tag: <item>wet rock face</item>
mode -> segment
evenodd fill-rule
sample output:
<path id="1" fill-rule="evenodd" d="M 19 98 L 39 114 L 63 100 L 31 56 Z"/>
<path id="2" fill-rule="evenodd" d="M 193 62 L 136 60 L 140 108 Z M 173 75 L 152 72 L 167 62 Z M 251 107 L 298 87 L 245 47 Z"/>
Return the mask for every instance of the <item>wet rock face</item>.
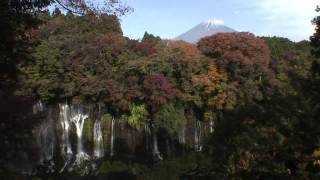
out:
<path id="1" fill-rule="evenodd" d="M 130 126 L 125 120 L 109 115 L 104 115 L 100 108 L 97 112 L 92 106 L 77 105 L 73 105 L 66 102 L 55 105 L 48 106 L 38 102 L 33 108 L 33 113 L 42 113 L 43 117 L 42 121 L 36 129 L 36 134 L 39 153 L 39 161 L 41 166 L 46 166 L 45 171 L 51 173 L 58 172 L 60 173 L 74 171 L 84 174 L 90 173 L 96 165 L 96 161 L 103 158 L 115 158 L 136 160 L 140 159 L 145 160 L 149 159 L 157 161 L 179 155 L 187 150 L 202 151 L 202 143 L 204 136 L 213 130 L 209 123 L 206 124 L 194 118 L 189 118 L 186 125 L 180 132 L 175 135 L 170 135 L 163 129 L 157 129 L 150 123 L 145 124 L 145 128 L 138 130 Z"/>

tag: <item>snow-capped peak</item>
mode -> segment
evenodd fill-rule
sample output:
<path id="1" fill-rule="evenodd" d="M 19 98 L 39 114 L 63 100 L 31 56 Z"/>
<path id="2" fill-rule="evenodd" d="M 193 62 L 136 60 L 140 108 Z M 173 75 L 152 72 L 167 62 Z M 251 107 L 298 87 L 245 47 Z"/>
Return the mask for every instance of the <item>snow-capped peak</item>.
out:
<path id="1" fill-rule="evenodd" d="M 194 43 L 198 42 L 201 38 L 208 36 L 211 36 L 218 33 L 235 32 L 235 30 L 224 25 L 224 22 L 221 20 L 214 19 L 212 20 L 208 20 L 200 23 L 184 33 L 175 38 L 175 40 L 182 40 L 187 42 Z"/>
<path id="2" fill-rule="evenodd" d="M 224 25 L 224 21 L 222 20 L 215 19 L 212 19 L 205 21 L 202 23 L 208 27 L 208 28 L 212 26 Z"/>

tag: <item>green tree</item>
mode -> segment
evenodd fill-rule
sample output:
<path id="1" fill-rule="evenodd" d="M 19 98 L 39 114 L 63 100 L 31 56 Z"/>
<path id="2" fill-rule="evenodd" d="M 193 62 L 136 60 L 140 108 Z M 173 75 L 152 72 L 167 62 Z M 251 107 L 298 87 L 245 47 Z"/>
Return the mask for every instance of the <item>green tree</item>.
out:
<path id="1" fill-rule="evenodd" d="M 187 121 L 185 116 L 184 107 L 178 104 L 170 103 L 168 103 L 161 107 L 160 110 L 156 113 L 154 118 L 155 122 L 155 127 L 159 129 L 161 128 L 166 130 L 171 137 L 178 134 L 186 125 L 186 121 Z"/>
<path id="2" fill-rule="evenodd" d="M 150 34 L 147 32 L 146 31 L 142 39 L 142 42 L 147 43 L 151 43 L 149 44 L 155 45 L 161 41 L 161 38 L 159 36 L 155 36 L 152 34 Z"/>
<path id="3" fill-rule="evenodd" d="M 146 119 L 148 114 L 147 115 L 147 111 L 144 105 L 136 105 L 134 104 L 129 106 L 130 112 L 130 116 L 128 117 L 128 121 L 129 125 L 130 125 L 135 128 L 139 130 L 141 130 L 141 128 L 143 128 L 146 123 Z"/>

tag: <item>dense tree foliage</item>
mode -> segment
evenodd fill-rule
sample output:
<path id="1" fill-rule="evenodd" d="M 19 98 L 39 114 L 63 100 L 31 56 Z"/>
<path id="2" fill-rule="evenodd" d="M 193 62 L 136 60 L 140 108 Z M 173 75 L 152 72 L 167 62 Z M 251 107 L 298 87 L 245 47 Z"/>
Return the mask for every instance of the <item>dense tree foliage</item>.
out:
<path id="1" fill-rule="evenodd" d="M 58 61 L 60 54 L 57 49 L 49 49 L 52 47 L 45 42 L 33 50 L 34 53 L 30 57 L 30 51 L 33 47 L 32 33 L 29 33 L 30 30 L 37 27 L 48 20 L 46 16 L 42 18 L 36 15 L 49 6 L 59 4 L 68 10 L 83 14 L 108 14 L 121 15 L 131 10 L 119 1 L 106 1 L 106 4 L 98 8 L 94 8 L 89 1 L 69 0 L 4 0 L 0 2 L 0 20 L 2 24 L 0 35 L 2 42 L 0 46 L 0 95 L 1 137 L 0 139 L 2 148 L 1 153 L 5 154 L 1 157 L 0 164 L 1 169 L 7 166 L 7 161 L 17 158 L 21 160 L 25 159 L 24 153 L 32 151 L 30 144 L 32 144 L 32 130 L 40 117 L 34 117 L 30 112 L 34 99 L 31 94 L 20 90 L 26 87 L 23 84 L 31 82 L 32 86 L 39 88 L 39 96 L 49 99 L 57 94 L 57 91 L 62 89 L 57 87 L 60 85 L 61 76 L 64 72 L 62 67 L 62 63 Z M 26 79 L 22 76 L 19 65 L 32 63 L 36 66 L 22 70 L 35 77 L 32 79 Z M 44 57 L 49 54 L 48 61 Z M 49 83 L 53 83 L 53 87 L 49 87 Z M 58 10 L 53 14 L 59 15 Z M 44 73 L 48 70 L 48 74 Z"/>
<path id="2" fill-rule="evenodd" d="M 221 33 L 214 36 L 207 37 L 200 40 L 198 44 L 199 49 L 206 55 L 215 58 L 220 59 L 224 64 L 237 63 L 244 65 L 256 65 L 262 68 L 267 69 L 269 62 L 269 49 L 262 39 L 255 38 L 253 34 L 248 33 L 244 32 L 238 33 Z"/>
<path id="3" fill-rule="evenodd" d="M 310 39 L 311 40 L 311 44 L 313 47 L 313 53 L 316 58 L 313 62 L 312 71 L 313 90 L 313 94 L 315 95 L 316 101 L 317 106 L 319 106 L 319 102 L 318 101 L 320 98 L 319 90 L 320 86 L 320 16 L 318 16 L 314 18 L 312 22 L 316 27 L 316 31 Z M 319 14 L 320 10 L 320 7 L 318 6 L 316 10 Z"/>
<path id="4" fill-rule="evenodd" d="M 9 114 L 9 120 L 30 121 L 29 114 L 24 114 L 35 101 L 40 100 L 50 105 L 67 101 L 73 104 L 88 104 L 95 109 L 99 109 L 103 130 L 113 118 L 126 124 L 136 131 L 149 127 L 154 139 L 158 139 L 168 144 L 179 141 L 178 136 L 188 130 L 187 123 L 195 124 L 193 128 L 204 127 L 211 130 L 198 152 L 193 152 L 183 142 L 179 142 L 183 153 L 177 157 L 156 163 L 151 168 L 143 164 L 104 160 L 96 172 L 100 175 L 109 175 L 114 173 L 124 172 L 141 179 L 272 179 L 316 179 L 320 178 L 319 112 L 319 16 L 312 21 L 316 26 L 316 33 L 311 37 L 311 41 L 293 42 L 285 38 L 273 37 L 257 37 L 250 33 L 221 33 L 201 39 L 197 45 L 179 41 L 162 40 L 158 37 L 146 32 L 142 40 L 132 40 L 123 36 L 118 17 L 112 13 L 87 13 L 80 16 L 70 12 L 64 15 L 57 8 L 53 14 L 46 12 L 35 12 L 23 15 L 30 15 L 37 25 L 26 28 L 23 23 L 18 23 L 6 32 L 13 35 L 4 38 L 8 45 L 1 46 L 0 53 L 4 64 L 13 65 L 16 86 L 0 91 L 1 98 L 11 93 L 15 95 L 8 105 L 2 101 L 3 111 Z M 11 125 L 27 134 L 26 139 L 30 138 L 33 123 L 4 123 L 0 129 L 7 135 L 0 139 L 7 143 Z M 38 4 L 26 4 L 26 7 L 19 7 L 25 13 L 30 9 L 45 7 L 52 1 Z M 93 124 L 89 120 L 85 126 L 84 132 L 91 135 Z M 85 8 L 85 6 L 66 3 L 71 8 Z M 29 103 L 18 104 L 23 97 L 28 97 Z M 18 36 L 21 25 L 24 37 Z M 23 57 L 23 61 L 15 61 L 14 57 Z M 22 39 L 28 46 L 17 44 Z M 7 73 L 2 73 L 0 78 L 9 77 Z M 8 86 L 7 80 L 0 83 Z M 3 152 L 11 148 L 7 145 Z"/>

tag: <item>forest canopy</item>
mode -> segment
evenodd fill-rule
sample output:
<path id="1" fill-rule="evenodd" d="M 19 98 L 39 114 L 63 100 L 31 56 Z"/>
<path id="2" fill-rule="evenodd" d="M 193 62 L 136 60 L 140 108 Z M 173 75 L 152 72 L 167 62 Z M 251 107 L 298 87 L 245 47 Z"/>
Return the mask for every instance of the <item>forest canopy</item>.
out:
<path id="1" fill-rule="evenodd" d="M 4 114 L 14 114 L 14 116 L 7 115 L 1 130 L 4 135 L 0 140 L 8 141 L 12 136 L 15 143 L 22 140 L 13 135 L 12 129 L 31 135 L 27 128 L 21 127 L 21 116 L 10 111 L 20 99 L 26 98 L 30 104 L 40 101 L 50 105 L 67 102 L 73 105 L 84 104 L 99 110 L 99 115 L 125 124 L 135 131 L 139 131 L 148 126 L 154 139 L 164 140 L 168 144 L 179 141 L 181 146 L 188 146 L 188 140 L 176 138 L 188 130 L 187 124 L 193 121 L 195 129 L 205 123 L 207 128 L 206 140 L 190 145 L 182 154 L 174 156 L 167 152 L 165 161 L 160 153 L 164 149 L 153 149 L 153 164 L 151 168 L 144 164 L 140 167 L 133 167 L 119 160 L 119 171 L 126 171 L 138 178 L 161 179 L 168 177 L 175 179 L 183 178 L 190 179 L 267 179 L 316 179 L 320 177 L 319 116 L 319 16 L 312 20 L 317 28 L 310 41 L 293 42 L 288 39 L 279 37 L 258 37 L 253 34 L 245 32 L 221 33 L 201 39 L 196 45 L 181 41 L 163 40 L 159 37 L 146 32 L 141 40 L 132 40 L 123 35 L 117 14 L 95 13 L 76 14 L 70 11 L 64 14 L 57 9 L 54 13 L 43 11 L 32 13 L 36 26 L 31 26 L 23 30 L 24 39 L 18 39 L 20 32 L 12 26 L 8 33 L 15 38 L 6 38 L 6 47 L 2 45 L 0 51 L 2 59 L 1 64 L 12 69 L 1 73 L 2 78 L 0 96 L 4 97 L 10 94 L 1 104 L 4 108 Z M 112 172 L 111 161 L 105 160 L 100 169 L 102 173 Z M 7 154 L 13 146 L 7 144 L 2 151 Z M 51 3 L 45 1 L 36 6 L 40 8 Z M 23 120 L 33 119 L 27 116 L 31 113 L 23 115 Z M 81 6 L 71 4 L 71 8 L 86 8 Z M 30 122 L 30 129 L 39 122 Z M 86 124 L 86 131 L 90 131 L 90 124 Z M 15 110 L 23 112 L 24 106 Z M 200 141 L 196 133 L 194 141 Z M 10 50 L 17 46 L 16 52 Z M 20 40 L 25 43 L 18 46 Z M 28 7 L 18 7 L 24 10 Z"/>

